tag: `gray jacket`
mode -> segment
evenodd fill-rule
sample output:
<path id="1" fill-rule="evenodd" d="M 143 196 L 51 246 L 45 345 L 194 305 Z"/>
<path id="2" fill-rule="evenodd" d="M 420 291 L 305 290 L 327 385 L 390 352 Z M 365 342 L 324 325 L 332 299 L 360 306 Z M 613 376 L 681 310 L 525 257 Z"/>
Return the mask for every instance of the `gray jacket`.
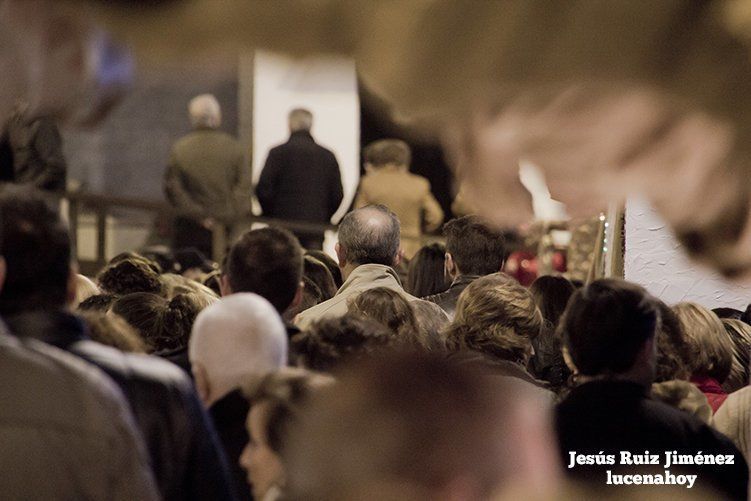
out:
<path id="1" fill-rule="evenodd" d="M 0 411 L 0 489 L 3 499 L 88 500 L 154 500 L 159 498 L 141 437 L 136 431 L 133 419 L 120 392 L 108 378 L 97 369 L 59 350 L 35 341 L 19 341 L 2 331 L 0 337 Z"/>

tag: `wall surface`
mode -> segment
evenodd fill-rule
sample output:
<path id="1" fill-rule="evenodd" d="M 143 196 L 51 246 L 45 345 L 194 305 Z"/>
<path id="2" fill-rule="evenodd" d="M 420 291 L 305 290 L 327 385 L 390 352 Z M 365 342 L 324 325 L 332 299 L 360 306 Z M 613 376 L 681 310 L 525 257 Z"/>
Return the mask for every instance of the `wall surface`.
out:
<path id="1" fill-rule="evenodd" d="M 625 230 L 626 239 L 625 262 L 625 279 L 642 285 L 650 292 L 670 305 L 683 301 L 696 302 L 708 308 L 729 307 L 744 310 L 751 301 L 751 282 L 737 283 L 726 280 L 714 272 L 689 260 L 681 246 L 674 237 L 666 224 L 649 204 L 641 200 L 632 199 L 627 203 Z"/>
<path id="2" fill-rule="evenodd" d="M 254 185 L 257 181 L 270 148 L 287 141 L 289 134 L 287 122 L 287 115 L 291 109 L 301 107 L 309 109 L 314 115 L 312 134 L 317 142 L 335 153 L 340 166 L 344 191 L 344 200 L 333 220 L 337 221 L 346 211 L 354 197 L 359 179 L 360 113 L 356 73 L 354 61 L 336 57 L 297 60 L 263 51 L 257 51 L 254 58 L 253 101 L 253 145 L 252 166 Z"/>

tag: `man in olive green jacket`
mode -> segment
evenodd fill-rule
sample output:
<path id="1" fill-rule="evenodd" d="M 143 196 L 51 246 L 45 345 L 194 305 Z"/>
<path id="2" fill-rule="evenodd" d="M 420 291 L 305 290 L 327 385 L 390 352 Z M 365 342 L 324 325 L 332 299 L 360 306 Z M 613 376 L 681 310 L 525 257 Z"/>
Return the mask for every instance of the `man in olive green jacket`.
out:
<path id="1" fill-rule="evenodd" d="M 236 139 L 224 132 L 217 130 L 221 123 L 221 110 L 215 97 L 209 94 L 196 96 L 189 104 L 189 113 L 194 130 L 175 143 L 165 178 L 164 188 L 168 200 L 182 215 L 175 220 L 174 248 L 196 247 L 210 257 L 212 248 L 211 231 L 219 218 L 231 218 L 247 214 L 250 209 L 250 176 L 246 171 L 242 149 Z"/>

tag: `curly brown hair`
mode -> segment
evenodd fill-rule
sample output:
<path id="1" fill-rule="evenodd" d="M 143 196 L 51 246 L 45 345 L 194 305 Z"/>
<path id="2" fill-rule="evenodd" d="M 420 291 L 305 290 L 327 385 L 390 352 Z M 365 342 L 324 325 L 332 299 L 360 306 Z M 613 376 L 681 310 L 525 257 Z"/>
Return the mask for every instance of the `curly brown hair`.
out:
<path id="1" fill-rule="evenodd" d="M 459 298 L 454 320 L 447 330 L 446 336 L 447 348 L 455 350 L 473 350 L 497 359 L 507 360 L 526 364 L 532 352 L 531 340 L 540 334 L 543 323 L 543 319 L 530 292 L 510 276 L 500 273 L 495 273 L 475 280 L 463 291 Z"/>
<path id="2" fill-rule="evenodd" d="M 306 330 L 294 336 L 291 341 L 291 358 L 296 359 L 297 363 L 308 369 L 317 371 L 326 372 L 332 371 L 344 362 L 391 349 L 398 344 L 398 339 L 395 333 L 376 321 L 354 314 L 348 314 L 341 317 L 326 317 L 314 323 Z"/>

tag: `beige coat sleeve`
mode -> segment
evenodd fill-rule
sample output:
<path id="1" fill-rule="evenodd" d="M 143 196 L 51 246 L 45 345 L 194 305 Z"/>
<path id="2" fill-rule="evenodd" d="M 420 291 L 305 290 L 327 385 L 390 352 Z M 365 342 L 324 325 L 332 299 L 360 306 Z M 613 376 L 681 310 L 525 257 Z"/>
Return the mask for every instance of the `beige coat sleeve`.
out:
<path id="1" fill-rule="evenodd" d="M 427 189 L 422 199 L 421 203 L 424 214 L 426 230 L 432 232 L 439 228 L 444 219 L 444 213 L 441 207 L 433 195 L 430 189 L 430 184 L 428 183 Z"/>
<path id="2" fill-rule="evenodd" d="M 371 203 L 368 195 L 367 182 L 365 178 L 362 178 L 360 182 L 354 204 L 354 209 L 358 209 L 363 207 Z"/>

